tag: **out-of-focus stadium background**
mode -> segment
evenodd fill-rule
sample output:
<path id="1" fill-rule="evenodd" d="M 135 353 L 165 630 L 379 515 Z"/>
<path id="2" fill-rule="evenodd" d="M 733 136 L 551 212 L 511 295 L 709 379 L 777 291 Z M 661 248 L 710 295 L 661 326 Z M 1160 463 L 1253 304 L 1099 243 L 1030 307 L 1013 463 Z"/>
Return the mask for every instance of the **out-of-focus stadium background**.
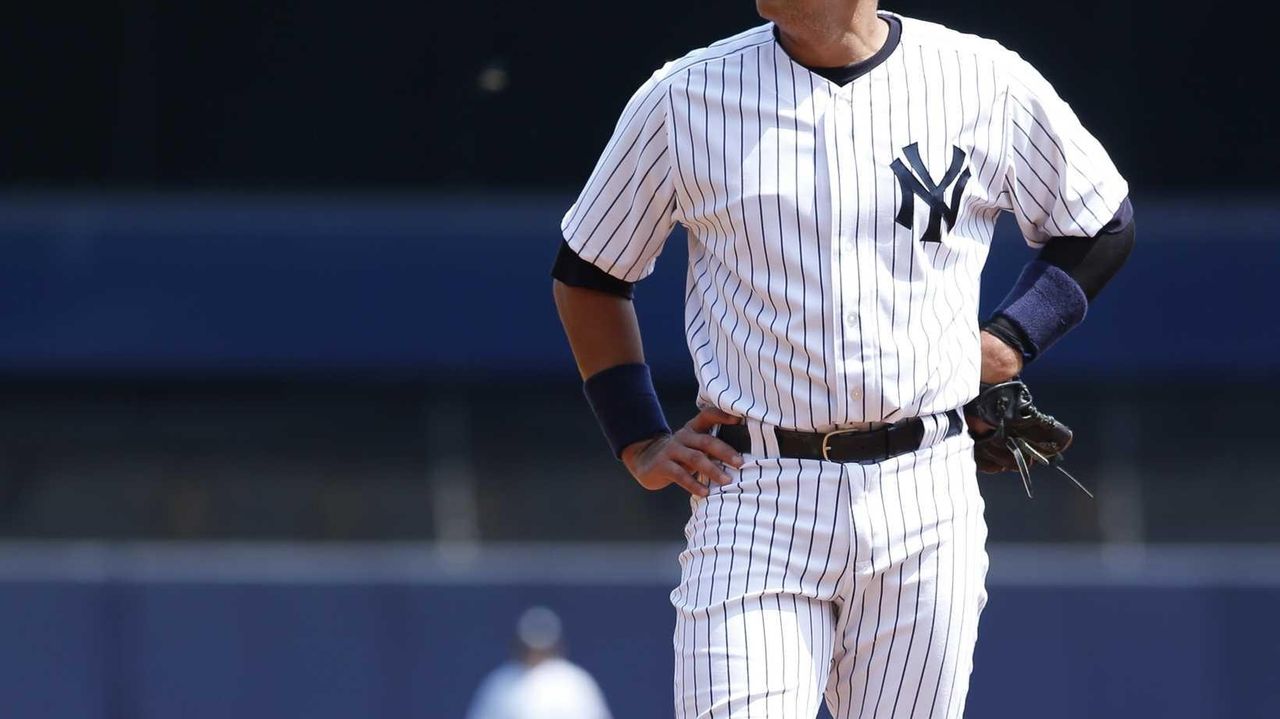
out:
<path id="1" fill-rule="evenodd" d="M 529 604 L 549 604 L 564 617 L 571 656 L 597 676 L 619 719 L 669 716 L 672 612 L 667 602 L 688 501 L 680 492 L 642 493 L 610 457 L 586 406 L 550 301 L 548 273 L 561 215 L 596 158 L 627 95 L 661 62 L 759 21 L 746 0 L 638 3 L 186 3 L 122 0 L 112 3 L 24 3 L 0 29 L 0 716 L 63 719 L 190 717 L 460 717 L 479 678 L 506 656 L 512 621 Z M 1191 2 L 964 3 L 912 0 L 883 7 L 997 38 L 1037 64 L 1105 144 L 1133 185 L 1140 247 L 1081 329 L 1028 373 L 1040 402 L 1078 430 L 1069 466 L 1099 493 L 1094 503 L 1046 472 L 1029 502 L 1014 477 L 985 479 L 993 559 L 968 715 L 987 717 L 1268 717 L 1280 707 L 1280 473 L 1276 466 L 1280 368 L 1280 180 L 1268 27 L 1238 9 Z M 673 420 L 692 415 L 689 363 L 680 333 L 684 243 L 677 235 L 637 298 L 652 360 Z M 1030 255 L 1010 222 L 999 235 L 985 279 L 991 305 Z"/>

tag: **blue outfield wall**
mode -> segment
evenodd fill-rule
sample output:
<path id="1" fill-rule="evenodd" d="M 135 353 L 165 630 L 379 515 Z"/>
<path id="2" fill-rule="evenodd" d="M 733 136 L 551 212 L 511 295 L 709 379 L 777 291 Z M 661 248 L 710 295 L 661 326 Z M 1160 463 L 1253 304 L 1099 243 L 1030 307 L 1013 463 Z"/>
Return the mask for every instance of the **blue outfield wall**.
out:
<path id="1" fill-rule="evenodd" d="M 323 371 L 421 376 L 461 373 L 574 376 L 550 299 L 548 270 L 559 240 L 558 222 L 568 197 L 484 197 L 40 196 L 0 195 L 0 371 L 24 372 L 218 374 Z M 1280 274 L 1280 202 L 1275 198 L 1221 201 L 1205 197 L 1147 201 L 1137 198 L 1139 244 L 1127 268 L 1090 311 L 1089 320 L 1036 371 L 1061 374 L 1272 373 L 1280 366 L 1280 323 L 1274 319 L 1275 283 Z M 681 333 L 685 246 L 679 232 L 638 294 L 652 361 L 662 373 L 687 375 L 689 361 Z M 984 278 L 986 306 L 998 301 L 1030 254 L 1007 217 L 1001 224 Z"/>
<path id="2" fill-rule="evenodd" d="M 663 548 L 638 565 L 602 552 L 585 555 L 556 551 L 492 560 L 483 552 L 462 566 L 378 558 L 386 550 L 357 550 L 335 563 L 331 550 L 289 548 L 270 561 L 242 553 L 218 560 L 216 550 L 194 549 L 152 556 L 144 550 L 107 563 L 107 572 L 71 555 L 43 552 L 14 563 L 27 550 L 0 550 L 0 714 L 12 719 L 225 718 L 461 717 L 474 686 L 506 653 L 514 617 L 529 604 L 547 604 L 564 617 L 572 657 L 598 677 L 618 719 L 671 717 L 671 632 L 675 617 L 666 596 L 674 580 L 674 549 Z M 984 612 L 967 716 L 990 718 L 1090 719 L 1272 717 L 1280 703 L 1280 612 L 1280 579 L 1274 550 L 1256 550 L 1253 562 L 1241 563 L 1236 550 L 1210 552 L 1193 562 L 1175 559 L 1172 572 L 1132 566 L 1116 572 L 1090 550 L 1066 550 L 1067 559 L 1034 549 L 994 550 L 989 604 Z"/>

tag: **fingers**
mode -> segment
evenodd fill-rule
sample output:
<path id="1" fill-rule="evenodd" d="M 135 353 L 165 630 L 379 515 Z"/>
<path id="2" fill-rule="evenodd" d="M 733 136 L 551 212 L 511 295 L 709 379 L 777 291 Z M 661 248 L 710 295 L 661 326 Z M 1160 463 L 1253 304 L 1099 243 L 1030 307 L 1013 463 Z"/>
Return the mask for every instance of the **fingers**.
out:
<path id="1" fill-rule="evenodd" d="M 672 448 L 671 457 L 674 461 L 692 473 L 699 473 L 710 480 L 722 485 L 730 484 L 732 480 L 726 472 L 717 465 L 700 450 L 682 446 Z"/>
<path id="2" fill-rule="evenodd" d="M 663 489 L 672 484 L 678 485 L 693 495 L 700 497 L 706 497 L 709 493 L 709 489 L 690 473 L 690 471 L 668 455 L 635 476 L 638 483 L 647 490 L 656 491 Z"/>
<path id="3" fill-rule="evenodd" d="M 713 407 L 708 407 L 700 410 L 698 414 L 687 423 L 686 427 L 698 433 L 708 433 L 715 425 L 730 424 L 738 424 L 741 419 Z"/>
<path id="4" fill-rule="evenodd" d="M 706 498 L 709 494 L 709 488 L 699 482 L 691 475 L 680 470 L 673 479 L 673 483 L 677 484 L 693 495 L 702 498 Z"/>
<path id="5" fill-rule="evenodd" d="M 654 472 L 660 476 L 661 480 L 658 485 L 650 488 L 659 489 L 670 484 L 677 484 L 691 494 L 700 497 L 706 497 L 709 493 L 709 488 L 694 477 L 689 470 L 674 458 L 664 461 Z"/>
<path id="6" fill-rule="evenodd" d="M 739 424 L 741 419 L 716 408 L 703 409 L 679 431 L 667 437 L 640 447 L 624 449 L 624 459 L 640 483 L 648 489 L 656 490 L 671 484 L 677 484 L 694 496 L 707 497 L 710 490 L 694 475 L 700 475 L 708 481 L 723 485 L 732 483 L 732 478 L 719 463 L 739 468 L 744 464 L 744 458 L 725 442 L 708 434 L 715 425 Z"/>
<path id="7" fill-rule="evenodd" d="M 733 448 L 723 441 L 710 435 L 690 433 L 680 440 L 686 445 L 694 448 L 713 458 L 740 469 L 745 459 Z"/>

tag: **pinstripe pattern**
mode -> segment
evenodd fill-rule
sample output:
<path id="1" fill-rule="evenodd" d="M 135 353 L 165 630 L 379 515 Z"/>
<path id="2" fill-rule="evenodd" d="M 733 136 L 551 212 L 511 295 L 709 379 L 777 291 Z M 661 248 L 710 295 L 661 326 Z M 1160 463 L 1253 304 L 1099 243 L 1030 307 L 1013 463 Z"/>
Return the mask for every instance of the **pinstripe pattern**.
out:
<path id="1" fill-rule="evenodd" d="M 864 717 L 956 717 L 962 712 L 979 614 L 985 602 L 985 529 L 969 439 L 963 434 L 877 465 L 847 465 L 801 460 L 748 457 L 747 466 L 735 473 L 735 482 L 694 503 L 686 531 L 688 548 L 681 554 L 682 580 L 671 596 L 676 612 L 676 717 L 813 717 L 824 700 L 837 719 Z"/>
<path id="2" fill-rule="evenodd" d="M 968 437 L 947 438 L 935 415 L 964 404 L 977 392 L 980 367 L 977 315 L 980 277 L 999 214 L 1010 211 L 1033 247 L 1053 235 L 1096 235 L 1129 191 L 1103 149 L 1036 70 L 997 43 L 901 17 L 901 40 L 875 68 L 845 86 L 835 85 L 791 60 L 766 24 L 714 44 L 660 68 L 633 96 L 589 181 L 561 224 L 566 241 L 579 255 L 620 279 L 635 282 L 648 274 L 675 224 L 689 231 L 685 332 L 699 384 L 699 402 L 746 418 L 756 450 L 731 484 L 693 502 L 680 585 L 675 589 L 676 717 L 812 717 L 824 701 L 836 717 L 959 717 L 963 708 L 984 594 L 986 532 Z M 872 466 L 778 459 L 771 429 L 823 430 L 861 421 L 894 421 L 924 416 L 927 434 L 923 449 Z"/>

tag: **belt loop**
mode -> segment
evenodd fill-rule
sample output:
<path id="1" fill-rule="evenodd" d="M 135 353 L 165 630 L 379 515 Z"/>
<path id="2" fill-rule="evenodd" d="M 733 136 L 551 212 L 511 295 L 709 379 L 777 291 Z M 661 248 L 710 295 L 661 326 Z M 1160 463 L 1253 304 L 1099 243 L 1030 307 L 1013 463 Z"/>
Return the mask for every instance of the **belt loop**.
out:
<path id="1" fill-rule="evenodd" d="M 753 454 L 765 457 L 780 457 L 781 453 L 779 449 L 777 437 L 774 426 L 748 420 L 748 430 L 751 440 Z"/>
<path id="2" fill-rule="evenodd" d="M 932 446 L 960 433 L 963 428 L 963 421 L 958 410 L 953 409 L 942 413 L 935 414 L 921 418 L 926 421 L 924 437 L 921 443 L 921 447 Z"/>
<path id="3" fill-rule="evenodd" d="M 923 418 L 926 422 L 924 438 L 922 438 L 921 447 L 928 447 L 933 445 L 945 438 L 947 421 L 943 414 L 935 414 Z"/>
<path id="4" fill-rule="evenodd" d="M 761 425 L 757 422 L 749 419 L 744 419 L 749 437 L 749 453 L 758 456 L 762 456 L 766 453 Z"/>

